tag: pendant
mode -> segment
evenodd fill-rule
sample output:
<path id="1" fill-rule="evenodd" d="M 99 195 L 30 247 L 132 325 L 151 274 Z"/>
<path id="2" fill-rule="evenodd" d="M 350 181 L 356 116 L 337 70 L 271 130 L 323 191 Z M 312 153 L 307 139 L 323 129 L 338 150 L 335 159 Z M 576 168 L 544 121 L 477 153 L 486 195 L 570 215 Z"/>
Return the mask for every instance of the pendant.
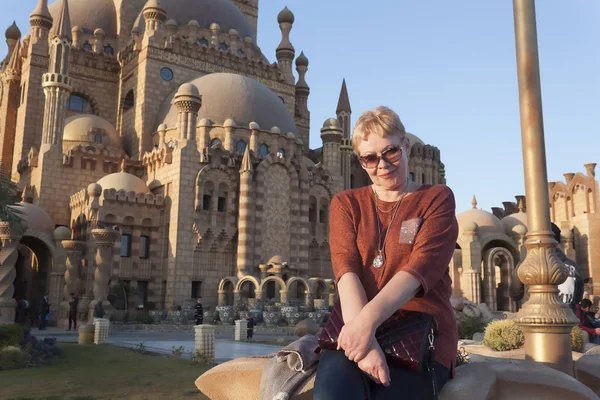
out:
<path id="1" fill-rule="evenodd" d="M 376 268 L 380 268 L 383 266 L 384 262 L 384 258 L 381 252 L 381 250 L 378 255 L 374 258 L 373 263 L 373 267 Z"/>

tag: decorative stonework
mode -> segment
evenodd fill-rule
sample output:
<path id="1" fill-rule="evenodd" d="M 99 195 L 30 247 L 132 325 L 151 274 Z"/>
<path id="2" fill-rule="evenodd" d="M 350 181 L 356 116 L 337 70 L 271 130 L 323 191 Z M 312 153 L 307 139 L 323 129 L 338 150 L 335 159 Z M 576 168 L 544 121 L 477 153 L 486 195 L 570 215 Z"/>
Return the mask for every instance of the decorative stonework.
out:
<path id="1" fill-rule="evenodd" d="M 10 324 L 14 322 L 16 303 L 13 298 L 14 292 L 14 281 L 16 277 L 16 273 L 15 264 L 18 258 L 18 253 L 17 249 L 19 238 L 13 237 L 10 227 L 8 223 L 0 221 L 0 310 L 0 325 L 6 324 Z"/>
<path id="2" fill-rule="evenodd" d="M 63 298 L 67 301 L 70 297 L 70 293 L 74 293 L 80 296 L 80 280 L 79 273 L 85 249 L 85 242 L 70 240 L 63 240 L 61 243 L 65 250 L 67 256 L 66 263 L 66 269 L 64 277 L 65 281 L 65 285 L 63 291 Z"/>
<path id="3" fill-rule="evenodd" d="M 94 299 L 90 304 L 90 314 L 93 315 L 93 310 L 99 299 L 103 301 L 105 312 L 110 312 L 110 304 L 107 300 L 109 289 L 108 283 L 112 275 L 113 259 L 113 247 L 120 234 L 116 231 L 102 228 L 100 229 L 93 229 L 91 233 L 97 247 L 95 256 L 96 268 L 94 275 L 93 291 Z"/>
<path id="4" fill-rule="evenodd" d="M 290 209 L 291 209 L 289 175 L 285 167 L 279 164 L 273 164 L 267 170 L 265 176 L 265 182 L 266 190 L 264 202 L 263 245 L 262 250 L 263 258 L 268 259 L 277 254 L 281 254 L 285 259 L 289 259 L 291 227 Z"/>

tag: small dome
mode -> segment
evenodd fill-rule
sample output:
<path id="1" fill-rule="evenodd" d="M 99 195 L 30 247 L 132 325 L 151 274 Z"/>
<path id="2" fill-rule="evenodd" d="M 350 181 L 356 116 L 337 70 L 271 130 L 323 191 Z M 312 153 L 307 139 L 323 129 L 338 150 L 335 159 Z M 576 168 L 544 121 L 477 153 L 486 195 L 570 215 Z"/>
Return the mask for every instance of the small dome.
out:
<path id="1" fill-rule="evenodd" d="M 339 122 L 337 119 L 333 118 L 330 118 L 326 120 L 323 125 L 323 128 L 340 128 Z"/>
<path id="2" fill-rule="evenodd" d="M 224 122 L 223 126 L 226 127 L 236 127 L 236 125 L 235 121 L 231 119 L 228 119 Z"/>
<path id="3" fill-rule="evenodd" d="M 414 144 L 418 143 L 422 145 L 425 145 L 425 143 L 417 136 L 411 133 L 407 132 L 406 131 L 406 135 L 409 139 L 411 148 Z"/>
<path id="4" fill-rule="evenodd" d="M 478 209 L 471 209 L 457 215 L 457 219 L 459 226 L 459 232 L 466 231 L 466 228 L 470 226 L 469 223 L 472 222 L 477 225 L 477 230 L 480 234 L 493 233 L 504 233 L 504 228 L 501 221 L 494 215 L 486 211 Z"/>
<path id="5" fill-rule="evenodd" d="M 239 35 L 238 31 L 234 29 L 230 29 L 228 33 L 231 36 L 239 36 Z"/>
<path id="6" fill-rule="evenodd" d="M 573 235 L 574 237 L 572 230 L 568 229 L 561 231 L 561 235 L 566 239 L 568 240 L 573 239 Z"/>
<path id="7" fill-rule="evenodd" d="M 527 232 L 527 227 L 521 224 L 517 224 L 519 225 L 515 225 L 512 229 L 512 233 L 513 232 L 521 236 L 524 236 Z"/>
<path id="8" fill-rule="evenodd" d="M 133 191 L 137 193 L 150 193 L 150 190 L 146 184 L 138 177 L 134 175 L 124 172 L 118 172 L 106 176 L 100 179 L 97 183 L 99 185 L 104 189 L 109 189 L 124 190 L 128 192 Z"/>
<path id="9" fill-rule="evenodd" d="M 49 215 L 40 207 L 34 204 L 22 202 L 7 207 L 20 211 L 22 219 L 26 222 L 28 231 L 35 231 L 44 233 L 53 234 L 55 227 L 54 223 Z"/>
<path id="10" fill-rule="evenodd" d="M 286 138 L 294 140 L 295 139 L 295 135 L 293 133 L 289 132 L 286 134 Z"/>
<path id="11" fill-rule="evenodd" d="M 249 127 L 252 130 L 260 130 L 260 125 L 259 127 L 258 123 L 254 122 L 250 122 Z"/>
<path id="12" fill-rule="evenodd" d="M 53 234 L 54 240 L 58 241 L 69 240 L 71 239 L 71 231 L 68 227 L 64 226 L 59 226 L 54 230 Z"/>
<path id="13" fill-rule="evenodd" d="M 87 187 L 87 191 L 90 196 L 94 196 L 94 195 L 98 196 L 101 195 L 103 187 L 97 183 L 92 183 Z"/>
<path id="14" fill-rule="evenodd" d="M 160 124 L 158 127 L 157 131 L 159 132 L 161 131 L 165 131 L 169 128 L 164 124 Z"/>
<path id="15" fill-rule="evenodd" d="M 190 22 L 189 20 L 188 27 L 200 27 L 200 25 L 198 21 L 196 20 L 191 20 Z M 176 23 L 174 20 L 170 20 L 172 21 Z"/>
<path id="16" fill-rule="evenodd" d="M 266 263 L 269 264 L 282 264 L 283 262 L 282 256 L 280 255 L 275 255 Z"/>
<path id="17" fill-rule="evenodd" d="M 309 61 L 307 57 L 305 56 L 303 52 L 301 52 L 301 54 L 297 57 L 296 62 L 296 66 L 301 66 L 308 67 L 309 63 Z"/>
<path id="18" fill-rule="evenodd" d="M 280 128 L 276 126 L 273 126 L 270 131 L 272 133 L 276 134 L 280 134 L 281 132 Z"/>
<path id="19" fill-rule="evenodd" d="M 513 232 L 513 228 L 518 225 L 522 225 L 527 228 L 527 214 L 521 211 L 507 216 L 502 219 L 502 225 L 503 223 L 505 233 L 509 234 Z"/>
<path id="20" fill-rule="evenodd" d="M 178 26 L 176 21 L 174 19 L 170 19 L 166 21 L 165 24 L 166 27 L 176 27 Z M 188 25 L 191 25 L 191 21 L 190 24 Z"/>
<path id="21" fill-rule="evenodd" d="M 212 121 L 206 118 L 203 118 L 199 120 L 198 123 L 199 126 L 210 127 L 212 126 Z M 162 124 L 158 127 L 160 128 L 160 126 L 164 126 L 166 131 L 166 124 Z"/>
<path id="22" fill-rule="evenodd" d="M 99 28 L 94 31 L 94 36 L 97 37 L 105 37 L 106 35 L 105 31 L 103 29 Z"/>
<path id="23" fill-rule="evenodd" d="M 467 221 L 462 228 L 462 231 L 465 232 L 474 232 L 476 231 L 478 226 L 477 225 L 476 223 L 472 221 Z"/>
<path id="24" fill-rule="evenodd" d="M 17 26 L 15 21 L 13 21 L 13 24 L 5 31 L 5 35 L 6 39 L 19 40 L 21 36 L 21 32 Z"/>
<path id="25" fill-rule="evenodd" d="M 295 17 L 293 13 L 289 10 L 287 6 L 278 14 L 278 24 L 287 23 L 293 24 L 295 20 Z"/>
<path id="26" fill-rule="evenodd" d="M 176 97 L 179 96 L 187 96 L 200 97 L 200 94 L 196 86 L 195 86 L 190 83 L 185 83 L 180 86 L 176 95 Z"/>
<path id="27" fill-rule="evenodd" d="M 114 2 L 113 0 L 96 0 L 92 1 L 86 0 L 69 0 L 68 3 L 71 26 L 78 26 L 82 28 L 85 34 L 89 34 L 93 33 L 95 29 L 99 28 L 103 30 L 108 37 L 117 38 L 117 14 Z M 58 0 L 49 6 L 49 11 L 56 22 L 62 6 L 63 0 Z"/>
<path id="28" fill-rule="evenodd" d="M 210 30 L 217 31 L 221 31 L 221 29 L 220 25 L 216 23 L 212 23 L 210 26 Z"/>
<path id="29" fill-rule="evenodd" d="M 162 7 L 159 0 L 148 0 L 144 6 L 143 10 L 154 8 L 162 9 Z"/>
<path id="30" fill-rule="evenodd" d="M 297 134 L 295 122 L 290 112 L 282 101 L 273 91 L 263 84 L 251 78 L 236 74 L 228 73 L 212 73 L 191 81 L 186 85 L 193 85 L 202 97 L 202 106 L 198 113 L 198 119 L 209 119 L 218 125 L 223 124 L 228 119 L 232 119 L 240 126 L 247 126 L 252 122 L 256 122 L 259 126 L 268 127 L 278 126 L 282 131 Z M 176 127 L 178 111 L 173 103 L 174 93 L 164 100 L 163 104 L 159 110 L 156 125 L 163 123 L 170 127 Z"/>
<path id="31" fill-rule="evenodd" d="M 111 123 L 93 114 L 78 114 L 66 119 L 63 138 L 63 150 L 65 152 L 78 145 L 90 145 L 96 143 L 100 143 L 113 148 L 119 151 L 123 149 L 120 135 L 116 130 Z M 95 136 L 100 135 L 100 137 Z"/>

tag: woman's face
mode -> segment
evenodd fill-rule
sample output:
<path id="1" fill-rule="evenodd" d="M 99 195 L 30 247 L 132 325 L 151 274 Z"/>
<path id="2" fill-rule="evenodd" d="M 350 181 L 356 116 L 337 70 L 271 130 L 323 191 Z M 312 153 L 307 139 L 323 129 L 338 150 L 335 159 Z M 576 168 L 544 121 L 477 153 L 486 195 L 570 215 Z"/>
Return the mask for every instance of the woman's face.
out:
<path id="1" fill-rule="evenodd" d="M 369 175 L 373 183 L 380 188 L 386 190 L 404 190 L 407 181 L 408 173 L 408 160 L 407 153 L 409 146 L 409 141 L 407 137 L 403 138 L 397 135 L 382 137 L 370 133 L 367 140 L 362 140 L 357 150 L 362 166 Z"/>

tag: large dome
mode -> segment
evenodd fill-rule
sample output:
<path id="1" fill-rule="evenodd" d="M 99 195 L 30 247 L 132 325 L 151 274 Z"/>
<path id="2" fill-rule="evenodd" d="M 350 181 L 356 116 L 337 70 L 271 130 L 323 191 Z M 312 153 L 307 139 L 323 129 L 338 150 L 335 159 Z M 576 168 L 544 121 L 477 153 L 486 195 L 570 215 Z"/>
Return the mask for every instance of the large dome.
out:
<path id="1" fill-rule="evenodd" d="M 91 34 L 98 28 L 104 30 L 106 36 L 115 38 L 117 35 L 117 16 L 115 6 L 113 0 L 69 0 L 68 2 L 71 27 L 77 26 L 83 29 L 83 33 Z M 55 21 L 59 14 L 63 0 L 57 0 L 49 6 L 49 10 Z"/>
<path id="2" fill-rule="evenodd" d="M 226 33 L 235 28 L 241 38 L 248 36 L 254 38 L 254 34 L 252 29 L 243 13 L 229 0 L 161 0 L 160 4 L 167 14 L 167 19 L 172 19 L 176 21 L 179 26 L 186 26 L 192 20 L 196 20 L 202 28 L 208 29 L 213 22 L 219 24 L 221 31 Z M 136 21 L 135 26 L 143 32 L 145 25 L 142 12 Z"/>
<path id="3" fill-rule="evenodd" d="M 422 145 L 425 145 L 425 143 L 417 136 L 411 133 L 407 132 L 406 131 L 406 135 L 409 139 L 411 149 L 414 144 L 419 143 Z"/>
<path id="4" fill-rule="evenodd" d="M 55 228 L 54 222 L 52 220 L 45 210 L 34 204 L 24 202 L 20 202 L 12 206 L 13 205 L 7 207 L 12 208 L 21 212 L 22 219 L 26 222 L 28 231 L 34 231 L 52 234 Z"/>
<path id="5" fill-rule="evenodd" d="M 101 143 L 109 147 L 112 147 L 118 150 L 122 150 L 122 144 L 120 135 L 111 123 L 97 116 L 90 114 L 78 114 L 66 119 L 63 138 L 63 150 L 67 151 L 77 145 L 86 145 L 96 143 Z M 100 134 L 101 140 L 95 137 Z"/>
<path id="6" fill-rule="evenodd" d="M 248 126 L 250 122 L 256 122 L 263 129 L 269 130 L 276 125 L 285 134 L 289 133 L 298 134 L 293 118 L 283 102 L 276 94 L 263 84 L 253 79 L 236 74 L 224 73 L 214 73 L 189 81 L 192 85 L 196 86 L 202 98 L 202 105 L 200 109 L 198 119 L 208 118 L 215 124 L 222 124 L 228 119 L 232 119 L 240 126 Z M 159 111 L 156 125 L 163 123 L 173 129 L 177 124 L 177 107 L 172 103 L 176 92 L 175 90 L 164 102 Z"/>
<path id="7" fill-rule="evenodd" d="M 459 231 L 462 233 L 464 227 L 473 223 L 477 224 L 477 231 L 483 234 L 490 233 L 504 233 L 504 228 L 502 222 L 494 215 L 486 211 L 474 208 L 461 213 L 457 215 L 457 219 L 459 226 Z"/>
<path id="8" fill-rule="evenodd" d="M 143 180 L 136 176 L 125 172 L 120 172 L 116 173 L 110 174 L 102 178 L 97 182 L 102 188 L 104 190 L 108 189 L 125 190 L 126 192 L 133 191 L 137 193 L 150 193 L 150 190 Z"/>

